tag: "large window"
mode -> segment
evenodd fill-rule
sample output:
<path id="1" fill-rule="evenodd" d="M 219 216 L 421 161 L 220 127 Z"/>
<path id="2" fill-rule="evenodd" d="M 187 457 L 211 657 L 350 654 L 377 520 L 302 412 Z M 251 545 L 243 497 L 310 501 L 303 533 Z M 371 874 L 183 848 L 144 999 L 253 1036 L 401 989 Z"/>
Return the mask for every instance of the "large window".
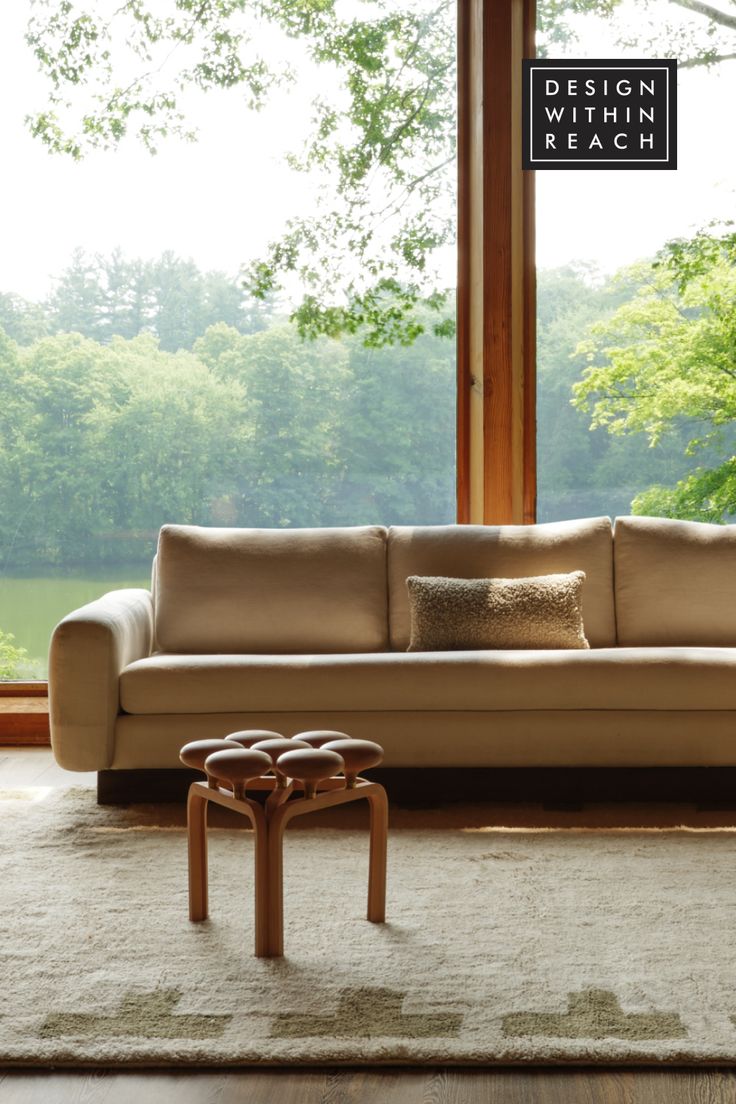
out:
<path id="1" fill-rule="evenodd" d="M 1 14 L 0 69 L 6 107 L 2 120 L 7 211 L 0 277 L 0 677 L 42 676 L 50 627 L 65 611 L 115 585 L 146 582 L 157 529 L 163 521 L 265 526 L 451 521 L 455 518 L 454 191 L 455 88 L 454 5 L 346 0 L 310 5 L 192 5 L 174 0 L 102 4 L 23 0 Z M 719 6 L 673 0 L 537 3 L 539 51 L 553 57 L 677 57 L 679 74 L 679 168 L 675 171 L 521 172 L 518 155 L 518 65 L 531 46 L 531 4 L 461 3 L 459 390 L 459 504 L 463 521 L 532 521 L 537 445 L 538 520 L 633 511 L 721 521 L 735 518 L 736 304 L 736 147 L 730 137 L 730 107 L 736 100 L 736 14 L 731 0 Z M 535 439 L 532 196 L 536 184 L 537 410 Z M 31 14 L 30 47 L 22 41 Z"/>
<path id="2" fill-rule="evenodd" d="M 538 520 L 632 512 L 719 521 L 736 517 L 734 466 L 736 396 L 736 239 L 732 219 L 736 210 L 736 146 L 731 118 L 736 97 L 736 5 L 726 0 L 720 6 L 662 0 L 540 7 L 540 47 L 554 58 L 676 57 L 679 61 L 679 165 L 676 171 L 542 171 L 537 173 Z"/>
<path id="3" fill-rule="evenodd" d="M 18 0 L 0 14 L 0 79 L 3 83 L 4 237 L 0 260 L 0 678 L 44 677 L 50 629 L 64 613 L 116 586 L 146 585 L 158 529 L 165 521 L 236 527 L 449 522 L 455 519 L 454 195 L 455 77 L 453 4 L 340 3 L 307 9 L 285 1 L 234 11 L 237 5 L 185 5 L 166 0 L 109 5 Z"/>

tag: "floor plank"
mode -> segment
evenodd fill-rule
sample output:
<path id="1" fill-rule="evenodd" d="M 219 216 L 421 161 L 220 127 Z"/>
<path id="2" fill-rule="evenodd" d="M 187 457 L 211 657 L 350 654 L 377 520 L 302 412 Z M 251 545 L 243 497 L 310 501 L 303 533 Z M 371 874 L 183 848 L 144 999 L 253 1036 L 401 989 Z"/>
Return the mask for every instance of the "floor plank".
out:
<path id="1" fill-rule="evenodd" d="M 92 1071 L 44 1072 L 8 1071 L 0 1079 L 0 1095 L 4 1104 L 127 1104 L 138 1099 L 146 1104 L 734 1104 L 736 1100 L 736 1074 L 730 1070 L 617 1070 L 601 1069 L 475 1070 L 439 1069 L 278 1070 L 190 1072 L 143 1071 L 139 1072 Z"/>
<path id="2" fill-rule="evenodd" d="M 654 1069 L 562 1068 L 550 1069 L 390 1068 L 178 1071 L 0 1070 L 0 1101 L 5 1104 L 193 1104 L 486 1104 L 736 1104 L 736 1069 Z M 507 804 L 473 809 L 470 818 L 489 824 L 528 826 L 666 826 L 678 823 L 707 828 L 734 825 L 735 809 L 699 809 L 694 806 L 585 806 L 574 809 L 511 806 Z M 95 774 L 65 772 L 54 762 L 51 750 L 43 747 L 1 748 L 0 753 L 0 787 L 45 786 L 95 786 Z M 421 809 L 399 814 L 422 822 Z M 456 810 L 467 822 L 468 810 Z"/>
<path id="3" fill-rule="evenodd" d="M 7 788 L 14 786 L 34 786 L 39 785 L 65 787 L 75 786 L 96 787 L 96 772 L 71 772 L 63 769 L 55 762 L 50 747 L 19 747 L 2 746 L 0 750 L 0 786 Z"/>

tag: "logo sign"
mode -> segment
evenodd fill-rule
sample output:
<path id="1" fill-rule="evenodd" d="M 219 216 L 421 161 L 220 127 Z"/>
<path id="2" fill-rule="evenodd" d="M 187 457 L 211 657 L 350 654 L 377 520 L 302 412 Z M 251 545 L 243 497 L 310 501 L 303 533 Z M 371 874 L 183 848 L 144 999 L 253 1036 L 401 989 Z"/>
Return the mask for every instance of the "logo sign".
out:
<path id="1" fill-rule="evenodd" d="M 676 169 L 676 100 L 677 60 L 578 60 L 524 59 L 522 63 L 522 132 L 523 169 Z"/>

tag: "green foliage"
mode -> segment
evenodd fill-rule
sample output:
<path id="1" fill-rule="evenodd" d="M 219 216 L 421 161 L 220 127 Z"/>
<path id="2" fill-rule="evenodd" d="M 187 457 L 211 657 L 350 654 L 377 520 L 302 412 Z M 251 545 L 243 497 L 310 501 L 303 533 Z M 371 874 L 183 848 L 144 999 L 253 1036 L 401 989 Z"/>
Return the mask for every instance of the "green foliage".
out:
<path id="1" fill-rule="evenodd" d="M 249 524 L 268 526 L 310 526 L 315 518 L 330 519 L 344 462 L 340 451 L 344 394 L 349 382 L 348 352 L 339 343 L 323 338 L 313 343 L 302 342 L 290 326 L 277 326 L 257 335 L 243 336 L 221 326 L 206 334 L 194 349 L 224 386 L 241 386 L 248 401 L 248 442 L 242 454 L 236 494 L 229 502 L 230 516 L 239 522 L 247 517 Z"/>
<path id="2" fill-rule="evenodd" d="M 732 267 L 736 267 L 736 232 L 726 228 L 734 225 L 731 221 L 723 225 L 712 223 L 689 239 L 675 239 L 667 244 L 660 258 L 654 264 L 655 269 L 666 268 L 674 275 L 678 288 L 682 292 L 695 278 L 705 276 L 712 267 L 720 262 Z"/>
<path id="3" fill-rule="evenodd" d="M 17 568 L 43 563 L 110 563 L 149 556 L 159 524 L 172 520 L 231 525 L 300 525 L 453 520 L 454 512 L 454 359 L 451 345 L 431 333 L 431 311 L 419 318 L 425 329 L 410 346 L 367 347 L 359 336 L 301 341 L 295 327 L 272 317 L 267 327 L 249 335 L 224 322 L 207 327 L 189 350 L 167 351 L 152 332 L 125 338 L 110 332 L 126 318 L 122 306 L 101 342 L 78 334 L 52 334 L 23 345 L 0 334 L 0 564 Z M 583 265 L 538 274 L 539 379 L 538 416 L 540 519 L 632 509 L 710 518 L 729 515 L 731 412 L 717 388 L 707 409 L 692 398 L 704 361 L 728 369 L 733 264 L 727 235 L 702 234 L 700 244 L 676 242 L 652 265 L 642 265 L 610 281 Z M 104 282 L 94 278 L 77 301 L 76 330 Z M 656 368 L 668 373 L 669 389 L 657 373 L 648 385 L 645 376 Z M 695 306 L 710 287 L 708 311 Z M 625 386 L 614 373 L 637 371 Z M 16 324 L 26 326 L 19 300 Z M 583 377 L 575 406 L 569 399 Z M 608 349 L 620 349 L 613 367 Z M 113 272 L 112 260 L 99 267 Z"/>
<path id="4" fill-rule="evenodd" d="M 42 305 L 26 301 L 21 297 L 12 293 L 0 293 L 0 327 L 10 338 L 21 344 L 29 344 L 50 332 L 50 324 L 45 310 Z"/>
<path id="5" fill-rule="evenodd" d="M 295 327 L 272 317 L 267 327 L 249 335 L 223 321 L 206 328 L 189 350 L 167 351 L 152 332 L 127 338 L 105 331 L 104 342 L 75 334 L 51 334 L 23 346 L 0 333 L 0 565 L 19 569 L 41 564 L 102 564 L 149 557 L 159 525 L 172 520 L 228 525 L 297 525 L 452 521 L 454 514 L 454 362 L 452 345 L 431 333 L 432 313 L 419 317 L 425 329 L 410 346 L 367 347 L 360 337 L 300 339 Z M 719 495 L 729 497 L 729 414 L 718 392 L 711 407 L 718 425 L 692 418 L 692 394 L 679 389 L 698 377 L 703 359 L 716 364 L 716 339 L 727 349 L 716 315 L 682 303 L 710 283 L 721 290 L 719 311 L 727 319 L 732 306 L 721 269 L 732 275 L 724 241 L 705 234 L 701 250 L 677 242 L 655 262 L 606 281 L 585 265 L 538 273 L 539 378 L 538 415 L 540 519 L 632 509 L 701 517 L 722 516 Z M 656 448 L 641 400 L 669 401 L 658 376 L 647 390 L 642 379 L 630 410 L 616 379 L 605 395 L 594 390 L 613 370 L 606 350 L 616 344 L 628 364 L 657 364 L 670 371 L 673 394 L 681 399 L 658 428 Z M 83 322 L 84 305 L 95 301 L 101 281 L 89 280 L 90 294 L 79 298 L 76 322 Z M 693 343 L 690 378 L 681 357 L 672 360 L 675 337 L 684 349 Z M 693 475 L 693 447 L 702 469 Z M 569 399 L 583 376 L 575 406 Z"/>
<path id="6" fill-rule="evenodd" d="M 106 344 L 114 336 L 132 338 L 142 333 L 153 333 L 164 350 L 189 349 L 209 325 L 224 321 L 242 332 L 254 332 L 264 327 L 269 313 L 269 304 L 254 301 L 243 289 L 241 282 L 218 272 L 201 272 L 192 261 L 180 259 L 170 251 L 155 260 L 127 259 L 119 249 L 107 258 L 99 255 L 90 257 L 76 249 L 69 266 L 61 274 L 50 300 L 42 306 L 48 332 L 76 332 Z"/>
<path id="7" fill-rule="evenodd" d="M 643 432 L 622 436 L 610 435 L 605 428 L 590 428 L 590 420 L 584 411 L 570 402 L 574 386 L 589 363 L 577 346 L 588 336 L 591 325 L 607 318 L 637 294 L 637 284 L 623 277 L 603 280 L 590 266 L 579 265 L 538 272 L 538 381 L 537 404 L 538 481 L 539 521 L 602 513 L 627 514 L 636 495 L 653 484 L 677 480 L 689 471 L 693 463 L 685 454 L 686 438 L 675 429 L 656 449 L 650 448 Z"/>
<path id="8" fill-rule="evenodd" d="M 244 337 L 223 326 L 211 327 L 195 347 L 195 353 L 222 379 L 240 381 L 253 405 L 251 412 L 252 437 L 242 465 L 247 474 L 237 509 L 230 514 L 257 525 L 299 525 L 452 520 L 454 513 L 454 356 L 442 340 L 426 334 L 410 348 L 367 348 L 358 340 L 339 342 L 321 337 L 307 343 L 300 340 L 292 326 L 280 325 L 256 335 Z"/>
<path id="9" fill-rule="evenodd" d="M 55 280 L 53 293 L 43 302 L 29 302 L 12 293 L 0 294 L 0 327 L 19 345 L 29 345 L 43 337 L 61 333 L 77 333 L 106 345 L 116 336 L 130 339 L 146 332 L 154 335 L 164 350 L 190 349 L 209 326 L 223 322 L 242 333 L 255 333 L 269 325 L 273 312 L 273 301 L 257 301 L 247 294 L 240 280 L 216 271 L 202 273 L 192 261 L 180 258 L 169 251 L 154 259 L 127 258 L 118 248 L 108 257 L 100 255 L 90 256 L 77 248 L 68 265 Z"/>
<path id="10" fill-rule="evenodd" d="M 54 334 L 23 347 L 0 332 L 0 569 L 40 565 L 103 564 L 145 560 L 152 554 L 159 525 L 171 520 L 200 524 L 290 526 L 386 521 L 451 520 L 454 512 L 452 431 L 455 381 L 452 348 L 443 340 L 427 333 L 409 348 L 366 349 L 358 339 L 340 342 L 324 337 L 304 342 L 293 325 L 273 320 L 270 328 L 248 335 L 223 322 L 207 328 L 191 350 L 165 351 L 152 333 L 127 339 L 114 335 L 104 344 L 76 333 Z"/>
<path id="11" fill-rule="evenodd" d="M 26 671 L 29 660 L 27 650 L 15 644 L 15 638 L 12 634 L 3 632 L 0 628 L 0 679 L 19 679 Z"/>
<path id="12" fill-rule="evenodd" d="M 0 392 L 3 415 L 0 460 L 0 522 L 4 538 L 0 559 L 7 566 L 34 563 L 100 562 L 126 558 L 131 548 L 150 547 L 163 516 L 196 523 L 209 520 L 208 497 L 236 477 L 247 425 L 241 388 L 218 381 L 190 352 L 163 353 L 149 334 L 127 341 L 115 337 L 107 347 L 73 333 L 46 338 L 25 350 L 8 342 L 0 349 Z"/>
<path id="13" fill-rule="evenodd" d="M 455 463 L 455 350 L 429 332 L 429 322 L 426 331 L 408 348 L 369 348 L 355 339 L 349 343 L 352 378 L 342 429 L 345 470 L 334 522 L 351 525 L 357 517 L 379 524 L 429 524 L 454 521 L 456 512 L 454 479 Z"/>
<path id="14" fill-rule="evenodd" d="M 676 436 L 680 439 L 691 470 L 672 487 L 654 486 L 634 499 L 634 511 L 722 521 L 736 514 L 733 449 L 736 412 L 736 238 L 732 232 L 715 233 L 712 228 L 689 241 L 670 242 L 655 263 L 636 266 L 628 275 L 638 283 L 637 291 L 608 318 L 596 323 L 578 351 L 588 362 L 581 381 L 574 386 L 576 407 L 590 413 L 592 427 L 604 427 L 611 435 L 643 434 L 654 449 Z M 693 457 L 700 458 L 700 465 L 693 470 Z"/>

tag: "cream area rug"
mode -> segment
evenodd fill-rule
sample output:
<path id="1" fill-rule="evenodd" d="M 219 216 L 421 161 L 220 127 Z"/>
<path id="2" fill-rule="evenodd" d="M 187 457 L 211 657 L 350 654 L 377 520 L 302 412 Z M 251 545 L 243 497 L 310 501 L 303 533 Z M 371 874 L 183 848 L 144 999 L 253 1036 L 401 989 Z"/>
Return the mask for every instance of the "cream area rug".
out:
<path id="1" fill-rule="evenodd" d="M 289 829 L 285 857 L 286 957 L 272 961 L 252 957 L 252 835 L 246 830 L 214 828 L 211 833 L 211 920 L 194 925 L 187 918 L 186 837 L 166 807 L 100 808 L 90 790 L 33 791 L 0 792 L 0 975 L 0 1062 L 4 1064 L 179 1065 L 461 1063 L 593 1063 L 730 1062 L 736 1060 L 736 830 L 557 830 L 413 826 L 406 815 L 389 837 L 388 923 L 376 926 L 364 920 L 368 839 L 360 827 Z"/>

